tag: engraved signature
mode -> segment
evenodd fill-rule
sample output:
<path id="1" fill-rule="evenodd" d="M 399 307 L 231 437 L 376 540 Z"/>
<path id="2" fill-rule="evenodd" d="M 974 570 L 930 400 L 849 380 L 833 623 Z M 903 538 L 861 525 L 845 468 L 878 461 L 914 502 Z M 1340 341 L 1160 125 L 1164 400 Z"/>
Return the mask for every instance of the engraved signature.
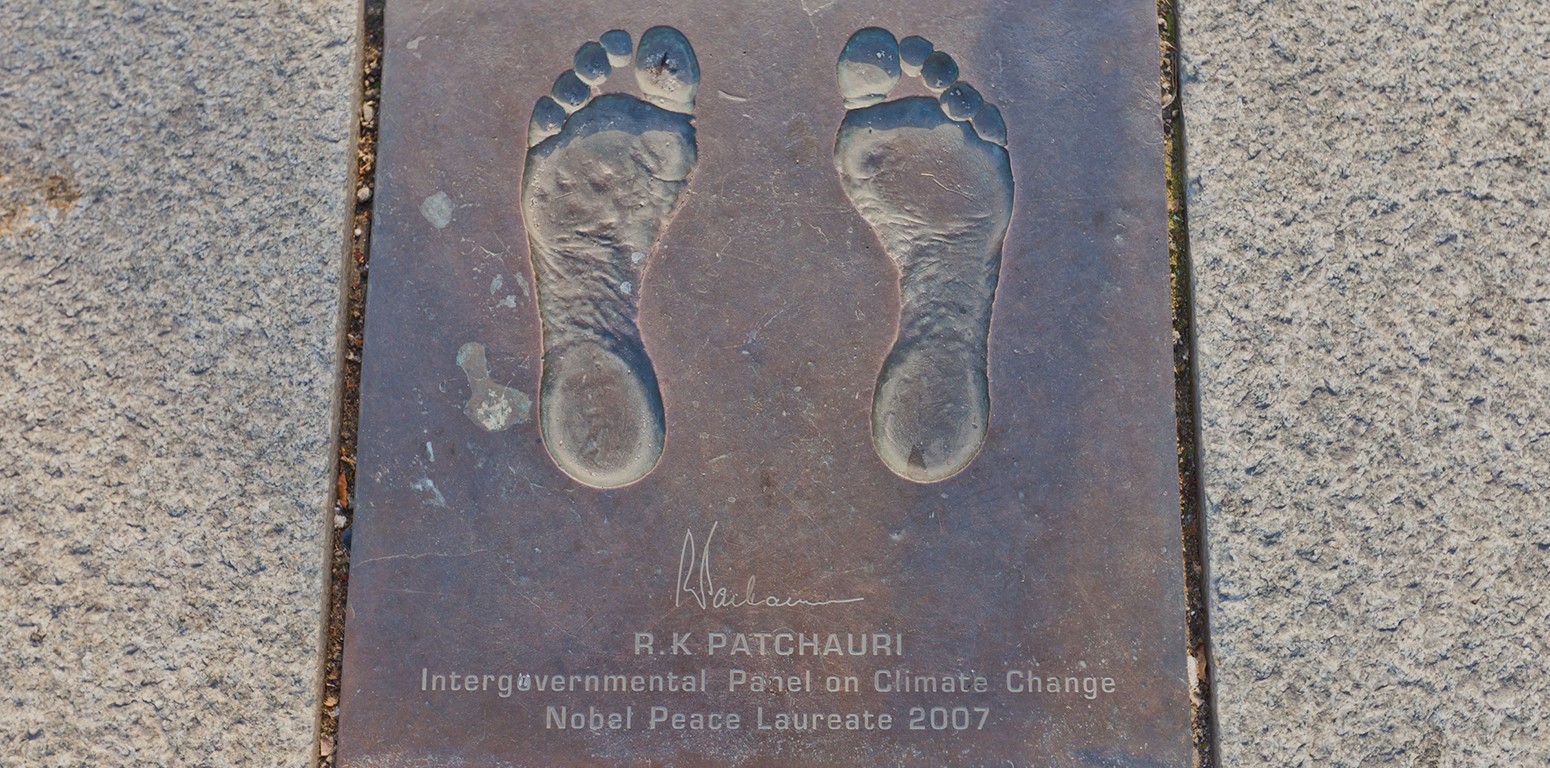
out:
<path id="1" fill-rule="evenodd" d="M 683 605 L 685 596 L 702 610 L 759 606 L 768 607 L 812 607 L 860 602 L 865 599 L 860 597 L 817 599 L 771 595 L 756 596 L 756 576 L 749 576 L 743 593 L 739 594 L 714 584 L 711 566 L 712 543 L 719 522 L 713 524 L 705 539 L 703 549 L 696 550 L 696 542 L 692 530 L 686 530 L 681 550 L 674 601 L 675 607 Z"/>

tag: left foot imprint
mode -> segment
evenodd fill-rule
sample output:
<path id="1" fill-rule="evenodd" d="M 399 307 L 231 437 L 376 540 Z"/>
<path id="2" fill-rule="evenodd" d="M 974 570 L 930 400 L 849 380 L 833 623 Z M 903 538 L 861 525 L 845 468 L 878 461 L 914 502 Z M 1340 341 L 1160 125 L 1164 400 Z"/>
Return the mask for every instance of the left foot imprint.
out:
<path id="1" fill-rule="evenodd" d="M 843 49 L 838 62 L 838 85 L 848 110 L 836 139 L 835 163 L 850 201 L 875 232 L 900 273 L 901 311 L 897 338 L 879 373 L 872 407 L 872 432 L 875 451 L 893 472 L 922 484 L 943 480 L 967 467 L 984 443 L 990 414 L 986 346 L 1004 239 L 1012 213 L 1013 183 L 1002 115 L 971 86 L 959 80 L 956 62 L 920 36 L 897 41 L 889 31 L 873 27 L 856 31 Z M 885 101 L 903 74 L 919 77 L 938 98 L 908 97 Z"/>
<path id="2" fill-rule="evenodd" d="M 566 70 L 533 109 L 522 186 L 522 206 L 536 279 L 544 349 L 539 395 L 539 419 L 545 446 L 558 467 L 578 482 L 597 488 L 615 488 L 635 482 L 653 469 L 664 446 L 665 422 L 656 374 L 636 323 L 641 280 L 649 257 L 672 218 L 696 160 L 696 140 L 691 118 L 699 79 L 698 66 L 690 44 L 678 30 L 658 26 L 644 32 L 632 59 L 630 36 L 617 29 L 579 47 L 572 70 Z M 624 94 L 595 92 L 616 68 L 630 68 L 645 100 Z"/>

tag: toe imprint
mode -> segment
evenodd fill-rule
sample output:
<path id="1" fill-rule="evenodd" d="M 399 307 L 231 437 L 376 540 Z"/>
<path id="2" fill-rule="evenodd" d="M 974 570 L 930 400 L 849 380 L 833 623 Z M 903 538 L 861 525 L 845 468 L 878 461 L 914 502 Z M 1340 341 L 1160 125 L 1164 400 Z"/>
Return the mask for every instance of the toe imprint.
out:
<path id="1" fill-rule="evenodd" d="M 599 488 L 615 488 L 641 479 L 657 464 L 665 438 L 665 421 L 656 375 L 636 322 L 639 290 L 648 258 L 675 212 L 697 156 L 692 116 L 699 70 L 689 41 L 674 29 L 657 26 L 645 32 L 636 50 L 628 34 L 616 29 L 578 47 L 572 65 L 535 104 L 529 127 L 529 146 L 522 181 L 522 208 L 537 285 L 544 349 L 539 396 L 539 419 L 546 448 L 558 467 L 580 483 Z M 599 94 L 599 88 L 623 67 L 631 67 L 644 99 L 620 93 Z"/>
<path id="2" fill-rule="evenodd" d="M 841 52 L 838 68 L 839 86 L 848 108 L 863 107 L 882 102 L 899 81 L 901 70 L 899 48 L 891 33 L 879 28 L 866 28 L 854 34 Z"/>
<path id="3" fill-rule="evenodd" d="M 934 51 L 934 47 L 931 42 L 920 36 L 911 36 L 899 41 L 899 50 L 901 65 L 904 74 L 916 77 L 921 75 L 924 62 Z"/>
<path id="4" fill-rule="evenodd" d="M 1011 216 L 1013 185 L 1004 118 L 974 87 L 959 80 L 959 64 L 924 38 L 913 36 L 897 42 L 891 33 L 876 27 L 855 32 L 839 56 L 837 84 L 848 109 L 835 143 L 835 163 L 847 195 L 900 271 L 901 310 L 898 336 L 880 371 L 873 401 L 872 430 L 875 450 L 894 473 L 917 482 L 938 482 L 964 469 L 983 446 L 989 423 L 987 352 L 989 326 L 1004 239 Z M 916 77 L 934 97 L 908 96 L 885 102 L 902 74 Z"/>
<path id="5" fill-rule="evenodd" d="M 660 107 L 677 112 L 692 113 L 699 80 L 698 64 L 686 38 L 671 27 L 652 27 L 643 34 L 635 58 L 635 74 L 640 88 L 648 100 Z"/>

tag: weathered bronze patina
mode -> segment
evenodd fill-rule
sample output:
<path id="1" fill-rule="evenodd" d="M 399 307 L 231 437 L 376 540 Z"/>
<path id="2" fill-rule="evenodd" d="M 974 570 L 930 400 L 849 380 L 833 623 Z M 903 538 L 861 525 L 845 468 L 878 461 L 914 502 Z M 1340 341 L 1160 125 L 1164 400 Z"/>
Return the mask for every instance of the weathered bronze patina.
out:
<path id="1" fill-rule="evenodd" d="M 385 74 L 339 761 L 340 766 L 1177 766 L 1189 760 L 1164 208 L 1152 2 L 710 2 L 391 0 Z"/>

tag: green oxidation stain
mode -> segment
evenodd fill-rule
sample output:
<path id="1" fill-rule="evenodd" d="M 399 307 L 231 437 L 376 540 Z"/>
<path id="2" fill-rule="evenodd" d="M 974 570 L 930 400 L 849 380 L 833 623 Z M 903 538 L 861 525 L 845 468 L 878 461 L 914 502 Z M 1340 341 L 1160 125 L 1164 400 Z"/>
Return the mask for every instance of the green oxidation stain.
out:
<path id="1" fill-rule="evenodd" d="M 526 394 L 518 390 L 494 382 L 491 378 L 484 345 L 476 342 L 470 342 L 463 345 L 457 353 L 456 362 L 465 374 L 470 390 L 470 396 L 464 406 L 464 413 L 476 424 L 487 431 L 498 432 L 529 421 L 532 401 Z"/>

